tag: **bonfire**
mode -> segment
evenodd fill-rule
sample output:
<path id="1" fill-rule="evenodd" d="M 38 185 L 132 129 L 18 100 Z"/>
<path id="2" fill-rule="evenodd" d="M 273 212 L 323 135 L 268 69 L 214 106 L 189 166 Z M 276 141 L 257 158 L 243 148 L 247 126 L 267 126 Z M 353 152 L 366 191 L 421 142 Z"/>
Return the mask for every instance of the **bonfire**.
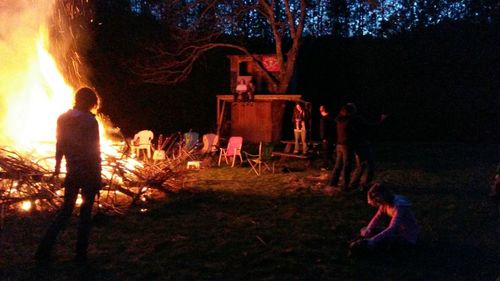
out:
<path id="1" fill-rule="evenodd" d="M 23 210 L 27 211 L 56 209 L 62 203 L 64 172 L 58 177 L 53 176 L 55 148 L 55 129 L 57 117 L 72 106 L 74 89 L 85 82 L 80 54 L 70 48 L 74 45 L 76 31 L 71 29 L 68 19 L 75 18 L 75 13 L 82 13 L 83 9 L 62 1 L 42 1 L 34 5 L 32 1 L 17 1 L 10 6 L 4 5 L 0 11 L 1 18 L 8 18 L 13 20 L 4 23 L 0 35 L 0 55 L 3 59 L 0 74 L 0 201 L 1 220 L 8 212 Z M 119 135 L 119 129 L 113 127 L 109 120 L 98 115 L 101 134 L 101 147 L 103 163 L 103 185 L 97 201 L 101 209 L 123 212 L 130 206 L 146 200 L 146 196 L 152 189 L 168 193 L 178 190 L 183 184 L 185 174 L 182 168 L 189 154 L 157 161 L 140 161 L 131 157 L 129 144 L 123 137 L 113 138 L 109 136 L 109 132 Z M 50 48 L 51 33 L 47 26 L 57 29 L 58 46 Z M 57 57 L 71 60 L 58 63 L 49 51 L 57 50 L 64 54 Z M 64 75 L 59 68 L 62 64 L 66 70 Z M 92 15 L 86 15 L 89 22 L 93 22 Z M 65 76 L 70 76 L 73 83 L 69 83 Z M 60 43 L 65 37 L 67 42 Z M 86 2 L 74 2 L 82 5 Z"/>
<path id="2" fill-rule="evenodd" d="M 182 188 L 186 179 L 184 164 L 191 154 L 184 154 L 184 157 L 168 158 L 161 161 L 152 161 L 140 162 L 123 153 L 119 158 L 114 155 L 104 154 L 102 179 L 103 184 L 99 197 L 100 207 L 120 212 L 129 206 L 145 200 L 145 196 L 152 189 L 166 193 L 175 192 Z M 60 177 L 53 176 L 53 169 L 45 164 L 54 157 L 38 158 L 6 149 L 0 148 L 0 203 L 4 212 L 11 206 L 18 206 L 13 208 L 30 211 L 33 207 L 37 210 L 50 209 L 55 208 L 62 202 L 63 188 L 62 184 L 64 176 Z"/>

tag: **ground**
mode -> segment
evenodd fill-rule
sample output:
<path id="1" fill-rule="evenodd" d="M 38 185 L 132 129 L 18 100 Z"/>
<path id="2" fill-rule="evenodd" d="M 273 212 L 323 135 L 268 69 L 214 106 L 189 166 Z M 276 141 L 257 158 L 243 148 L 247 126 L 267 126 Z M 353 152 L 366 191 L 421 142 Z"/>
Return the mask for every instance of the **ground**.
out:
<path id="1" fill-rule="evenodd" d="M 498 162 L 498 145 L 428 144 L 377 144 L 376 149 L 377 168 L 376 179 L 388 182 L 395 191 L 410 198 L 421 229 L 420 241 L 414 251 L 402 254 L 353 257 L 347 255 L 348 241 L 356 236 L 359 229 L 367 223 L 375 210 L 367 205 L 365 193 L 357 192 L 328 196 L 322 190 L 321 172 L 314 162 L 309 165 L 299 161 L 288 164 L 288 169 L 277 168 L 275 174 L 265 173 L 259 177 L 249 172 L 249 167 L 206 167 L 191 175 L 198 180 L 189 187 L 176 194 L 151 202 L 147 213 L 132 208 L 127 214 L 100 217 L 93 229 L 88 265 L 82 269 L 72 261 L 75 242 L 76 219 L 72 222 L 59 241 L 54 263 L 51 268 L 37 268 L 32 257 L 38 241 L 54 214 L 41 213 L 8 217 L 0 234 L 0 280 L 311 280 L 497 280 L 500 276 L 500 210 L 498 202 L 488 197 L 489 185 Z"/>

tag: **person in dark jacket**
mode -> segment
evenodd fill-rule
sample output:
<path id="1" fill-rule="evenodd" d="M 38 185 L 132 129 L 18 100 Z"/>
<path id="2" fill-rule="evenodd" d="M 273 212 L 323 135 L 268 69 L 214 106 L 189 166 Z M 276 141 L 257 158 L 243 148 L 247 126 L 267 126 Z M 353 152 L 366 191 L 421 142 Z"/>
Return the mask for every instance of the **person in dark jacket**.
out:
<path id="1" fill-rule="evenodd" d="M 57 120 L 56 143 L 56 162 L 54 175 L 59 176 L 62 158 L 66 158 L 66 176 L 64 182 L 64 202 L 56 217 L 48 229 L 40 244 L 36 253 L 37 262 L 46 263 L 50 261 L 53 250 L 58 234 L 65 228 L 71 217 L 80 188 L 83 200 L 80 210 L 77 241 L 76 246 L 76 261 L 81 262 L 86 261 L 91 225 L 91 213 L 95 197 L 101 186 L 101 165 L 99 128 L 97 120 L 91 112 L 98 104 L 98 97 L 92 89 L 84 87 L 78 90 L 75 95 L 75 103 L 74 107 L 61 115 Z"/>
<path id="2" fill-rule="evenodd" d="M 336 156 L 334 168 L 333 168 L 328 186 L 332 187 L 336 187 L 342 190 L 348 189 L 350 181 L 353 162 L 354 162 L 354 146 L 357 142 L 358 134 L 358 130 L 357 125 L 354 121 L 352 114 L 354 109 L 349 105 L 343 105 L 335 122 L 337 135 L 336 150 Z"/>
<path id="3" fill-rule="evenodd" d="M 347 104 L 352 108 L 352 113 L 353 123 L 355 123 L 356 131 L 356 141 L 353 147 L 357 162 L 356 167 L 352 175 L 349 185 L 349 189 L 356 189 L 358 188 L 363 191 L 366 191 L 374 177 L 374 172 L 375 168 L 373 150 L 369 135 L 371 131 L 382 123 L 386 117 L 386 115 L 382 114 L 379 121 L 373 123 L 369 123 L 358 113 L 355 105 L 351 103 Z"/>
<path id="4" fill-rule="evenodd" d="M 334 148 L 335 144 L 334 143 L 336 134 L 334 130 L 335 128 L 333 119 L 328 109 L 325 105 L 320 105 L 319 110 L 320 114 L 319 131 L 319 136 L 322 143 L 322 147 L 323 167 L 326 168 L 330 167 L 333 159 L 334 153 Z"/>

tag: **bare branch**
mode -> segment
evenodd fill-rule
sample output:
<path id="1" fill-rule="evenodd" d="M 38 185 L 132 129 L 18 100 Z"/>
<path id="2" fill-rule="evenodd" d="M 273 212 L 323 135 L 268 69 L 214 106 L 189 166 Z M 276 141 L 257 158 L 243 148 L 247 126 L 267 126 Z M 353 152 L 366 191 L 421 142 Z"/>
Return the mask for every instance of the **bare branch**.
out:
<path id="1" fill-rule="evenodd" d="M 168 41 L 145 48 L 147 59 L 137 60 L 132 68 L 141 77 L 143 82 L 158 84 L 173 84 L 185 80 L 192 70 L 195 63 L 201 56 L 216 48 L 226 48 L 237 50 L 250 57 L 262 71 L 272 88 L 271 91 L 285 93 L 292 77 L 304 27 L 306 12 L 306 0 L 294 0 L 299 5 L 293 10 L 291 0 L 278 1 L 274 0 L 256 0 L 251 3 L 240 3 L 239 1 L 193 0 L 186 4 L 180 1 L 173 1 L 169 2 L 171 13 L 164 16 L 170 22 L 170 32 Z M 280 72 L 276 74 L 268 71 L 260 60 L 260 56 L 251 54 L 244 44 L 235 43 L 236 36 L 233 36 L 240 31 L 240 24 L 251 11 L 255 11 L 267 21 L 273 44 L 275 49 L 275 53 Z M 285 48 L 284 43 L 287 38 L 291 38 L 291 45 Z M 227 36 L 231 36 L 231 42 L 227 42 Z"/>

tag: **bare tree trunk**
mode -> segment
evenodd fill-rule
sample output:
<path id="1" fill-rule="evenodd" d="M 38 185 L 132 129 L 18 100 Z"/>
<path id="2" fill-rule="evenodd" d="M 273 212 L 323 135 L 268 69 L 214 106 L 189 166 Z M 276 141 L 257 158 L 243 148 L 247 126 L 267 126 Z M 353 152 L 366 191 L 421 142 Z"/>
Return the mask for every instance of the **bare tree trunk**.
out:
<path id="1" fill-rule="evenodd" d="M 210 0 L 198 16 L 200 21 L 196 22 L 189 30 L 175 29 L 177 38 L 185 40 L 184 45 L 180 44 L 174 51 L 169 51 L 163 46 L 151 46 L 150 50 L 152 59 L 136 67 L 136 71 L 142 78 L 144 82 L 159 84 L 173 84 L 186 79 L 192 69 L 194 62 L 209 50 L 221 47 L 235 49 L 251 57 L 258 67 L 264 74 L 270 93 L 286 93 L 293 76 L 303 31 L 306 12 L 306 0 L 258 0 L 251 4 L 238 6 L 226 21 L 235 21 L 242 20 L 237 16 L 253 11 L 258 11 L 266 20 L 269 25 L 275 49 L 275 54 L 280 70 L 279 74 L 268 71 L 264 66 L 259 55 L 251 54 L 245 46 L 237 44 L 217 41 L 223 32 L 214 25 L 214 29 L 210 29 L 210 26 L 204 25 L 202 21 L 209 11 L 215 9 L 217 1 Z M 202 25 L 208 32 L 196 33 L 198 29 L 193 26 Z M 290 39 L 291 45 L 283 44 Z M 175 16 L 182 17 L 183 13 L 179 13 Z M 206 0 L 196 0 L 201 3 Z"/>

